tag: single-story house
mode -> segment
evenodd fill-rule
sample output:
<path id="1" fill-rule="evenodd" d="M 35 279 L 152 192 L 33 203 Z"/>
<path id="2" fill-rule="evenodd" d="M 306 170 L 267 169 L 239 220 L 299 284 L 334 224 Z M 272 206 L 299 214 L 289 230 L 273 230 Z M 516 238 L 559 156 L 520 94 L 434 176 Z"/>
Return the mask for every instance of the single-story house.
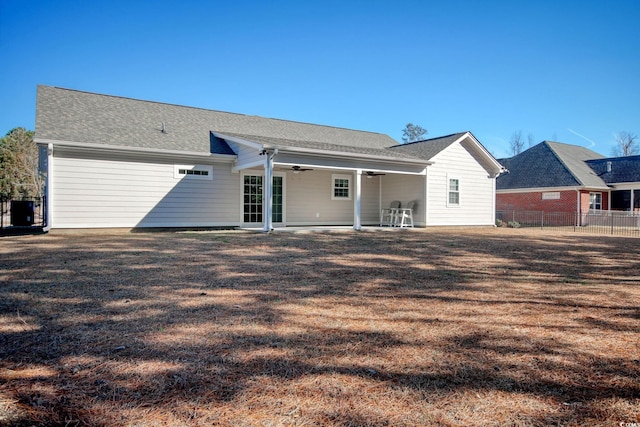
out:
<path id="1" fill-rule="evenodd" d="M 605 211 L 640 211 L 640 156 L 632 156 L 613 158 L 607 158 L 587 148 L 558 142 L 544 141 L 513 157 L 498 160 L 508 171 L 497 178 L 496 203 L 497 210 L 538 211 L 584 214 Z"/>
<path id="2" fill-rule="evenodd" d="M 270 229 L 285 226 L 348 225 L 356 229 L 379 224 L 381 210 L 397 199 L 404 205 L 414 201 L 413 219 L 416 226 L 469 225 L 493 225 L 495 221 L 495 181 L 504 168 L 469 131 L 404 145 L 384 134 L 195 108 L 38 85 L 35 141 L 46 154 L 48 217 L 47 228 L 152 227 L 238 227 Z"/>

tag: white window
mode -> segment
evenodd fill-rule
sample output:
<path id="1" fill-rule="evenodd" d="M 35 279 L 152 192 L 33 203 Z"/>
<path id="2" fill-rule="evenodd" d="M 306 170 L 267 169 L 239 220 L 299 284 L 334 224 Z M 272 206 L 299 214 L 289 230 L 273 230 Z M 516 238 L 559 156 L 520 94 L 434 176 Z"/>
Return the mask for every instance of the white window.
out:
<path id="1" fill-rule="evenodd" d="M 460 179 L 456 177 L 447 177 L 447 207 L 455 207 L 460 206 Z"/>
<path id="2" fill-rule="evenodd" d="M 542 195 L 542 200 L 559 200 L 560 198 L 560 192 L 543 192 Z"/>
<path id="3" fill-rule="evenodd" d="M 332 200 L 351 200 L 351 175 L 341 175 L 333 174 L 332 177 Z"/>
<path id="4" fill-rule="evenodd" d="M 594 192 L 590 193 L 590 197 L 589 210 L 601 210 L 602 206 L 602 193 L 592 193 Z"/>
<path id="5" fill-rule="evenodd" d="M 174 165 L 174 178 L 179 179 L 187 178 L 188 179 L 195 179 L 212 180 L 213 170 L 213 166 L 209 165 Z"/>

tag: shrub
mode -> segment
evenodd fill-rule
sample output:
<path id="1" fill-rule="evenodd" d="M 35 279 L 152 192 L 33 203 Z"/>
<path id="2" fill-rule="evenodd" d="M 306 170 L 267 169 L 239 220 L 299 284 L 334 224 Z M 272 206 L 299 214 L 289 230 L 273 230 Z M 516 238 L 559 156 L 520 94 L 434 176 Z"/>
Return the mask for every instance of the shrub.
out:
<path id="1" fill-rule="evenodd" d="M 504 221 L 500 219 L 496 219 L 496 226 L 499 227 L 503 227 L 504 223 Z"/>
<path id="2" fill-rule="evenodd" d="M 516 221 L 509 221 L 508 223 L 508 227 L 513 228 L 520 228 L 520 223 Z"/>

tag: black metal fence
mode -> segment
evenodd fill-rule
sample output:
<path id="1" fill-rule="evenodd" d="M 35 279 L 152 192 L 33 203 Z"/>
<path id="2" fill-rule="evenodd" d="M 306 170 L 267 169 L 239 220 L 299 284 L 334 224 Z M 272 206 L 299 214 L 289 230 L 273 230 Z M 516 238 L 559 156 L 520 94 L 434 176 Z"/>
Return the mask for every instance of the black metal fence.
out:
<path id="1" fill-rule="evenodd" d="M 578 232 L 583 232 L 627 236 L 640 236 L 640 213 L 627 211 L 590 211 L 586 213 L 531 211 L 505 210 L 507 211 L 496 211 L 496 225 L 516 228 L 523 227 L 553 228 Z"/>
<path id="2" fill-rule="evenodd" d="M 4 232 L 15 231 L 19 231 L 42 230 L 46 225 L 46 198 L 36 198 L 15 200 L 0 198 L 0 231 Z"/>

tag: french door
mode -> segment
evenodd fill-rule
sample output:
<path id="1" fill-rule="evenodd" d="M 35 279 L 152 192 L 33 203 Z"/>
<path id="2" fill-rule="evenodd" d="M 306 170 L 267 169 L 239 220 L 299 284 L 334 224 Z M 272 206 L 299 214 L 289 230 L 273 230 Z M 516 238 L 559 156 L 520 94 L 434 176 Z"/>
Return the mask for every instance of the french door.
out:
<path id="1" fill-rule="evenodd" d="M 243 223 L 249 226 L 261 224 L 264 222 L 264 203 L 267 203 L 264 199 L 264 190 L 263 183 L 265 178 L 261 175 L 243 175 L 243 204 L 242 208 L 243 216 Z M 284 176 L 274 174 L 273 179 L 272 214 L 272 222 L 275 224 L 284 224 Z"/>

